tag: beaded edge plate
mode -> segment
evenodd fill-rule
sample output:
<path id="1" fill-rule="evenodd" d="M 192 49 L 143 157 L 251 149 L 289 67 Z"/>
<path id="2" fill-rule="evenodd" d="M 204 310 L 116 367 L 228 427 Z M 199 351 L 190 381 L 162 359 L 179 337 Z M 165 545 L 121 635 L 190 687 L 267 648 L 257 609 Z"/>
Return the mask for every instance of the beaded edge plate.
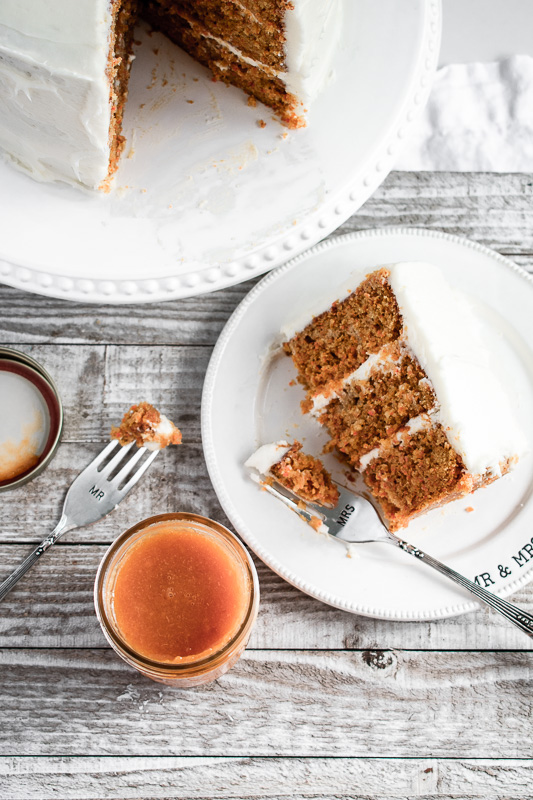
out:
<path id="1" fill-rule="evenodd" d="M 59 184 L 43 184 L 32 180 L 0 159 L 0 280 L 28 291 L 85 302 L 124 303 L 158 301 L 190 296 L 232 285 L 276 267 L 332 232 L 365 202 L 387 175 L 418 114 L 426 102 L 437 63 L 441 28 L 441 0 L 380 0 L 345 0 L 346 18 L 334 67 L 335 77 L 311 109 L 308 128 L 288 133 L 263 106 L 249 107 L 243 92 L 212 81 L 209 73 L 163 37 L 141 27 L 125 117 L 126 149 L 110 195 L 90 193 Z"/>

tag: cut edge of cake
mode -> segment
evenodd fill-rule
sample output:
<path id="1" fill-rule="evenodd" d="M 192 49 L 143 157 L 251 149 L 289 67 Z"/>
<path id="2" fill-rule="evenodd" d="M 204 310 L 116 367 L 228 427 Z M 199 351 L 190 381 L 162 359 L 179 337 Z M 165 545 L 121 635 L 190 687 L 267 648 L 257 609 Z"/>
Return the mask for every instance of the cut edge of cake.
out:
<path id="1" fill-rule="evenodd" d="M 106 70 L 106 76 L 109 88 L 109 128 L 108 139 L 109 155 L 107 173 L 97 187 L 101 191 L 108 193 L 111 188 L 111 182 L 118 168 L 121 156 L 125 146 L 126 140 L 122 132 L 124 112 L 128 94 L 128 87 L 133 56 L 133 45 L 134 29 L 138 16 L 138 0 L 112 0 L 110 9 L 111 21 L 111 26 L 109 34 L 109 51 Z"/>

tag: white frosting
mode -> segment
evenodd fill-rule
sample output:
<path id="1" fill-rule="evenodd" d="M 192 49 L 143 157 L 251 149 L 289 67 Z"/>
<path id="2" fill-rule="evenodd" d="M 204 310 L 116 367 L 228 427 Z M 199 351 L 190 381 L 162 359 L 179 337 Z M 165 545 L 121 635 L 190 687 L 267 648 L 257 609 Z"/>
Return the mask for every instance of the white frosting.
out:
<path id="1" fill-rule="evenodd" d="M 291 448 L 291 444 L 281 439 L 280 441 L 263 445 L 253 454 L 248 459 L 245 463 L 246 467 L 255 469 L 261 474 L 268 475 L 272 467 L 282 459 Z"/>
<path id="2" fill-rule="evenodd" d="M 97 188 L 107 175 L 109 156 L 108 142 L 110 118 L 109 86 L 105 73 L 108 57 L 111 20 L 108 0 L 0 0 L 0 146 L 14 163 L 40 181 L 60 180 Z"/>
<path id="3" fill-rule="evenodd" d="M 285 61 L 287 70 L 283 79 L 289 92 L 297 97 L 304 105 L 315 99 L 332 77 L 332 63 L 340 37 L 342 22 L 342 0 L 293 0 L 293 8 L 286 11 L 285 24 Z"/>
<path id="4" fill-rule="evenodd" d="M 367 468 L 368 464 L 378 456 L 380 451 L 380 447 L 376 447 L 367 453 L 361 456 L 359 463 L 359 470 L 362 472 Z"/>
<path id="5" fill-rule="evenodd" d="M 250 57 L 245 55 L 242 51 L 228 42 L 213 34 L 204 34 L 204 38 L 211 39 L 224 48 L 233 54 L 239 59 L 251 66 L 259 69 L 270 75 L 268 76 L 283 78 L 284 72 Z M 217 62 L 218 69 L 230 69 L 227 66 Z"/>
<path id="6" fill-rule="evenodd" d="M 160 422 L 153 428 L 153 432 L 146 436 L 154 437 L 147 441 L 144 441 L 144 447 L 148 450 L 154 451 L 162 449 L 165 446 L 168 439 L 174 431 L 175 427 L 171 421 L 164 415 L 160 413 Z"/>
<path id="7" fill-rule="evenodd" d="M 510 398 L 498 378 L 496 365 L 491 363 L 490 355 L 482 340 L 480 325 L 470 305 L 449 286 L 437 266 L 418 262 L 406 262 L 388 266 L 390 273 L 389 281 L 394 292 L 402 315 L 406 341 L 433 385 L 438 402 L 438 419 L 444 428 L 452 446 L 461 456 L 468 471 L 475 475 L 487 473 L 500 474 L 500 463 L 508 459 L 523 455 L 525 451 L 524 437 L 515 421 Z"/>

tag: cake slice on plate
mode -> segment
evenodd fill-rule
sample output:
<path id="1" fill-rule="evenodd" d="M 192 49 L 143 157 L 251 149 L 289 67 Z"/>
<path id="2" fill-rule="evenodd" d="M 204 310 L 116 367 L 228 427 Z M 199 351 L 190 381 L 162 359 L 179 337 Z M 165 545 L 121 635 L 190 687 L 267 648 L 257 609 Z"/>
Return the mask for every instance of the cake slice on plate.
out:
<path id="1" fill-rule="evenodd" d="M 299 380 L 307 391 L 302 410 L 313 414 L 330 433 L 329 449 L 335 449 L 354 470 L 361 472 L 367 488 L 378 502 L 391 531 L 404 527 L 414 516 L 485 486 L 509 471 L 526 449 L 509 397 L 498 376 L 482 337 L 479 323 L 469 304 L 448 285 L 439 269 L 433 265 L 415 262 L 395 264 L 372 271 L 357 287 L 305 323 L 286 328 L 284 350 L 294 360 Z"/>

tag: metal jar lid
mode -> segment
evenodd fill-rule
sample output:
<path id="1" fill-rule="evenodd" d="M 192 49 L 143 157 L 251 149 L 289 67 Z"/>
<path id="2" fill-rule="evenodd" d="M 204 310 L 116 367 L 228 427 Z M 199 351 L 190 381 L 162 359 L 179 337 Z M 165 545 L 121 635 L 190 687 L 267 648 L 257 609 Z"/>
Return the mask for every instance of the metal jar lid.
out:
<path id="1" fill-rule="evenodd" d="M 27 468 L 9 478 L 0 481 L 0 492 L 18 487 L 31 480 L 42 472 L 53 458 L 59 444 L 63 425 L 63 409 L 59 393 L 55 382 L 43 366 L 30 356 L 19 351 L 0 346 L 0 373 L 7 372 L 17 375 L 30 383 L 41 400 L 41 406 L 47 418 L 48 434 L 40 454 L 36 456 L 37 460 Z M 9 398 L 3 399 L 0 394 L 0 414 L 2 414 L 4 404 Z"/>

